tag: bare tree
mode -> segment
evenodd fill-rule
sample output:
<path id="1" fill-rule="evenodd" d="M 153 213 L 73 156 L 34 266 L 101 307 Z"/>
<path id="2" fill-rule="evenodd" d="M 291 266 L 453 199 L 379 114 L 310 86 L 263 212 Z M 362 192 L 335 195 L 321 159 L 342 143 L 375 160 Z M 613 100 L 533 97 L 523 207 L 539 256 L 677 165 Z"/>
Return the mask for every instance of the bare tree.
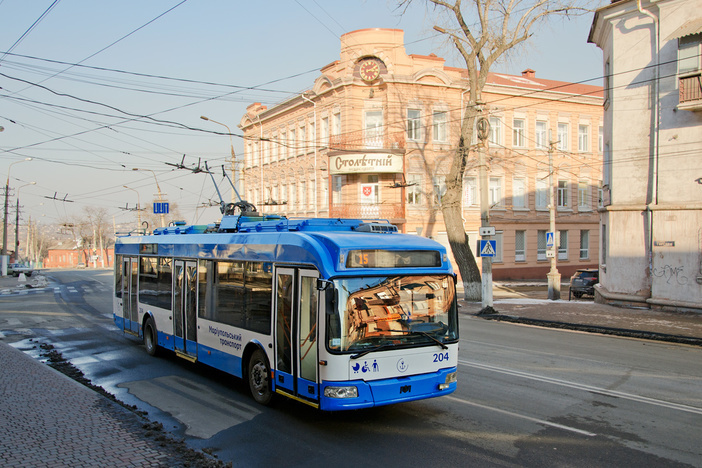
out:
<path id="1" fill-rule="evenodd" d="M 429 5 L 433 5 L 441 18 L 449 18 L 453 26 L 436 24 L 433 29 L 445 35 L 456 48 L 465 62 L 468 75 L 468 99 L 462 121 L 459 139 L 446 181 L 446 192 L 441 202 L 449 243 L 463 280 L 466 300 L 481 300 L 481 285 L 480 272 L 468 242 L 462 220 L 461 198 L 463 189 L 463 177 L 468 161 L 476 121 L 483 112 L 482 94 L 491 67 L 511 51 L 531 37 L 536 26 L 555 16 L 576 16 L 590 12 L 585 1 L 517 0 L 468 0 L 464 6 L 462 0 L 423 0 Z M 414 0 L 401 0 L 398 5 L 406 10 Z"/>

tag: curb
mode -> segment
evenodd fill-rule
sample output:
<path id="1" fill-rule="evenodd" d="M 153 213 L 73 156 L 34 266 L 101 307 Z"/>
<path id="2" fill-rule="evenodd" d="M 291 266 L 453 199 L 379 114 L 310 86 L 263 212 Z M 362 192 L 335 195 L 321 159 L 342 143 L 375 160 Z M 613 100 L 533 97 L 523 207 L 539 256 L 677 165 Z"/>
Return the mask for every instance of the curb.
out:
<path id="1" fill-rule="evenodd" d="M 517 316 L 498 314 L 479 314 L 472 314 L 479 318 L 490 320 L 501 321 L 550 328 L 581 331 L 600 334 L 642 339 L 683 344 L 702 347 L 702 338 L 692 337 L 629 329 L 618 328 L 584 324 L 562 322 L 547 320 L 526 318 Z"/>

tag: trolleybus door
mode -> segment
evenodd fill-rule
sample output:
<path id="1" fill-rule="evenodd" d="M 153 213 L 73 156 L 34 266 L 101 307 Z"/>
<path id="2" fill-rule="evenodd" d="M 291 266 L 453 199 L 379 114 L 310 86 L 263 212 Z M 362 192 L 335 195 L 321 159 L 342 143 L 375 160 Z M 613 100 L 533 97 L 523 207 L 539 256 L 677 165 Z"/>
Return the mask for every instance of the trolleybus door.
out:
<path id="1" fill-rule="evenodd" d="M 174 278 L 173 305 L 175 349 L 176 353 L 184 354 L 193 357 L 197 355 L 197 337 L 196 326 L 197 300 L 197 263 L 193 261 L 174 260 Z"/>
<path id="2" fill-rule="evenodd" d="M 317 325 L 318 303 L 318 292 L 316 288 L 317 271 L 294 268 L 278 268 L 276 272 L 276 319 L 275 334 L 276 350 L 274 363 L 276 377 L 275 382 L 276 387 L 299 397 L 315 401 L 319 399 L 318 390 Z"/>
<path id="3" fill-rule="evenodd" d="M 139 330 L 137 297 L 138 283 L 138 259 L 133 257 L 124 257 L 122 265 L 122 295 L 123 331 L 134 334 L 138 334 Z"/>

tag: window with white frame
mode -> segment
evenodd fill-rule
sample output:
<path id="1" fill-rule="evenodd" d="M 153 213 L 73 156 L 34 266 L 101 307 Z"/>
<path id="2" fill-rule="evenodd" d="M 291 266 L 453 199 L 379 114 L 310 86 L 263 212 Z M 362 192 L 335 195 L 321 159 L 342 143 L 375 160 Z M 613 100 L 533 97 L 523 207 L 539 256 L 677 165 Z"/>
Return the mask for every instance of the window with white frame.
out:
<path id="1" fill-rule="evenodd" d="M 277 162 L 278 158 L 279 145 L 277 133 L 274 133 L 271 138 L 271 162 Z"/>
<path id="2" fill-rule="evenodd" d="M 269 164 L 270 160 L 270 143 L 269 139 L 266 135 L 264 138 L 263 145 L 263 164 Z"/>
<path id="3" fill-rule="evenodd" d="M 513 118 L 513 147 L 526 147 L 526 140 L 525 136 L 526 128 L 526 123 L 525 119 L 519 118 Z"/>
<path id="4" fill-rule="evenodd" d="M 569 185 L 567 180 L 558 180 L 557 193 L 557 208 L 568 208 L 569 204 L 568 195 Z"/>
<path id="5" fill-rule="evenodd" d="M 492 240 L 495 240 L 495 254 L 493 258 L 493 263 L 503 263 L 503 232 L 497 232 L 493 237 L 492 235 Z"/>
<path id="6" fill-rule="evenodd" d="M 288 205 L 289 209 L 294 211 L 296 208 L 297 204 L 296 196 L 297 198 L 297 184 L 293 183 L 289 184 Z"/>
<path id="7" fill-rule="evenodd" d="M 526 178 L 522 177 L 514 177 L 513 180 L 512 203 L 514 209 L 522 209 L 527 208 L 527 198 Z"/>
<path id="8" fill-rule="evenodd" d="M 580 230 L 580 248 L 579 259 L 584 260 L 589 259 L 589 230 Z"/>
<path id="9" fill-rule="evenodd" d="M 299 152 L 297 138 L 296 128 L 291 128 L 288 133 L 289 137 L 289 145 L 287 155 L 289 157 L 294 157 Z"/>
<path id="10" fill-rule="evenodd" d="M 440 205 L 443 197 L 446 192 L 446 175 L 441 175 L 433 177 L 434 204 Z"/>
<path id="11" fill-rule="evenodd" d="M 603 126 L 599 126 L 598 135 L 598 152 L 602 154 L 604 147 L 604 131 Z"/>
<path id="12" fill-rule="evenodd" d="M 535 126 L 535 144 L 537 149 L 547 149 L 549 145 L 548 136 L 548 122 L 544 121 L 537 120 Z"/>
<path id="13" fill-rule="evenodd" d="M 298 198 L 299 206 L 300 210 L 305 210 L 307 207 L 307 189 L 306 182 L 304 181 L 300 181 L 298 185 Z"/>
<path id="14" fill-rule="evenodd" d="M 383 114 L 382 110 L 365 111 L 364 137 L 366 148 L 383 148 Z"/>
<path id="15" fill-rule="evenodd" d="M 578 127 L 578 152 L 589 152 L 589 148 L 590 146 L 589 142 L 590 134 L 590 126 L 581 124 Z"/>
<path id="16" fill-rule="evenodd" d="M 535 181 L 535 205 L 537 209 L 547 209 L 549 202 L 549 186 L 548 181 L 549 179 L 547 174 L 540 174 Z"/>
<path id="17" fill-rule="evenodd" d="M 526 262 L 526 231 L 522 230 L 516 230 L 515 233 L 515 262 Z"/>
<path id="18" fill-rule="evenodd" d="M 332 178 L 332 203 L 336 205 L 342 203 L 342 190 L 345 176 L 341 175 L 333 175 Z"/>
<path id="19" fill-rule="evenodd" d="M 444 111 L 436 111 L 436 109 L 433 113 L 432 120 L 433 140 L 436 142 L 444 142 L 448 141 L 448 112 Z"/>
<path id="20" fill-rule="evenodd" d="M 322 182 L 324 183 L 321 183 L 322 193 L 321 204 L 321 208 L 326 209 L 328 208 L 329 202 L 329 186 L 326 182 Z"/>
<path id="21" fill-rule="evenodd" d="M 340 135 L 342 131 L 341 128 L 341 113 L 339 112 L 335 112 L 332 116 L 332 135 Z"/>
<path id="22" fill-rule="evenodd" d="M 478 195 L 477 182 L 477 178 L 473 176 L 469 176 L 464 178 L 464 207 L 473 207 L 479 205 Z"/>
<path id="23" fill-rule="evenodd" d="M 280 158 L 281 160 L 286 158 L 288 153 L 287 152 L 288 147 L 287 132 L 281 132 L 280 138 L 280 142 L 279 146 L 280 150 Z"/>
<path id="24" fill-rule="evenodd" d="M 558 255 L 559 260 L 568 260 L 568 232 L 569 231 L 565 230 L 558 231 L 559 236 Z"/>
<path id="25" fill-rule="evenodd" d="M 407 111 L 407 139 L 414 141 L 421 141 L 421 110 L 409 108 Z"/>
<path id="26" fill-rule="evenodd" d="M 253 163 L 253 145 L 250 141 L 246 146 L 245 155 L 245 167 L 252 167 Z"/>
<path id="27" fill-rule="evenodd" d="M 569 147 L 568 135 L 569 131 L 569 125 L 566 123 L 558 123 L 557 128 L 557 137 L 558 139 L 557 148 L 562 151 L 568 151 Z"/>
<path id="28" fill-rule="evenodd" d="M 422 174 L 413 173 L 415 174 L 410 173 L 407 177 L 408 188 L 407 186 L 406 191 L 407 204 L 412 206 L 417 207 L 421 206 L 422 202 Z"/>
<path id="29" fill-rule="evenodd" d="M 702 68 L 700 64 L 700 59 L 702 39 L 702 33 L 687 35 L 678 39 L 678 74 L 683 75 L 698 71 Z"/>
<path id="30" fill-rule="evenodd" d="M 297 154 L 305 154 L 307 149 L 307 145 L 306 126 L 302 123 L 299 128 L 298 137 L 298 147 Z"/>
<path id="31" fill-rule="evenodd" d="M 502 192 L 502 177 L 489 177 L 489 202 L 490 208 L 501 208 L 505 205 L 503 203 Z"/>
<path id="32" fill-rule="evenodd" d="M 321 120 L 321 138 L 320 147 L 328 147 L 329 143 L 330 130 L 329 123 L 329 118 L 325 116 Z"/>
<path id="33" fill-rule="evenodd" d="M 287 185 L 285 184 L 281 184 L 280 191 L 281 202 L 285 202 L 287 206 L 288 204 L 287 196 L 288 194 L 287 189 Z"/>
<path id="34" fill-rule="evenodd" d="M 589 184 L 587 180 L 579 180 L 578 183 L 578 209 L 582 211 L 590 209 L 589 188 Z"/>
<path id="35" fill-rule="evenodd" d="M 537 260 L 547 260 L 547 243 L 546 238 L 547 230 L 537 230 Z"/>
<path id="36" fill-rule="evenodd" d="M 598 207 L 601 208 L 604 206 L 604 195 L 603 182 L 601 179 L 598 183 Z"/>
<path id="37" fill-rule="evenodd" d="M 309 136 L 308 143 L 308 147 L 311 146 L 311 150 L 314 151 L 318 145 L 317 144 L 316 137 L 317 139 L 316 130 L 316 124 L 313 120 L 309 124 L 310 135 Z"/>
<path id="38" fill-rule="evenodd" d="M 500 117 L 496 116 L 491 116 L 489 119 L 490 126 L 489 137 L 489 142 L 496 145 L 501 146 L 502 144 L 502 121 Z"/>

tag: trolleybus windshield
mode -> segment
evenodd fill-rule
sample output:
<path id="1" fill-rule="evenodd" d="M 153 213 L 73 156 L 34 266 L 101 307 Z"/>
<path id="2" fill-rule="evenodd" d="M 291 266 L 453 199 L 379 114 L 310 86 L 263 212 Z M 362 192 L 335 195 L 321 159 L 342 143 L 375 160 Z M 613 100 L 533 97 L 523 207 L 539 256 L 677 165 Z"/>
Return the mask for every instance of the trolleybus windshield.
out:
<path id="1" fill-rule="evenodd" d="M 346 278 L 333 280 L 338 293 L 337 308 L 328 318 L 328 348 L 334 352 L 361 352 L 377 347 L 385 349 L 396 346 L 407 346 L 448 343 L 457 341 L 458 335 L 454 279 L 448 275 L 419 275 L 415 276 L 397 276 Z"/>

